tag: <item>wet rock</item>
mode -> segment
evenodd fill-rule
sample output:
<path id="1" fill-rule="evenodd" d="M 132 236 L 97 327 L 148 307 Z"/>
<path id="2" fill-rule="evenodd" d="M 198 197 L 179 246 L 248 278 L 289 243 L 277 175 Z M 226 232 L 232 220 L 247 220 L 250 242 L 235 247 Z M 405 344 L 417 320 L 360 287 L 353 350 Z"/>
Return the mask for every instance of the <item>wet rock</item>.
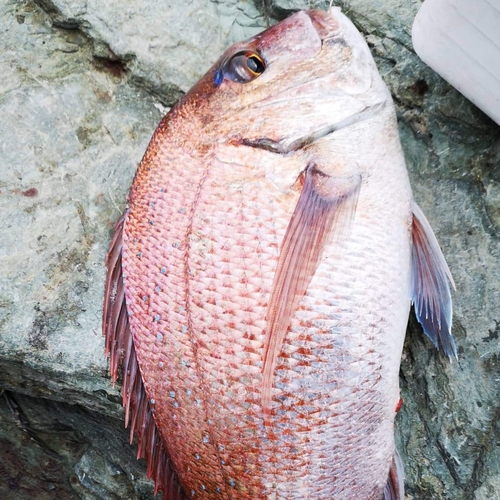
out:
<path id="1" fill-rule="evenodd" d="M 17 394 L 5 391 L 0 398 L 0 490 L 3 498 L 47 500 L 61 498 L 69 500 L 120 499 L 135 500 L 152 497 L 153 486 L 146 478 L 145 463 L 137 460 L 131 453 L 126 434 L 122 432 L 123 424 L 122 419 L 104 418 L 102 414 L 90 411 L 80 406 Z"/>
<path id="2" fill-rule="evenodd" d="M 0 248 L 0 388 L 6 391 L 0 402 L 0 498 L 152 498 L 152 485 L 145 480 L 144 464 L 136 461 L 123 424 L 119 390 L 111 388 L 100 329 L 105 255 L 114 223 L 122 210 L 135 169 L 156 126 L 168 106 L 187 90 L 231 42 L 250 36 L 299 8 L 326 7 L 329 2 L 310 0 L 239 0 L 155 3 L 140 1 L 5 0 L 0 11 L 0 215 L 3 232 Z M 404 404 L 397 420 L 397 440 L 406 466 L 407 499 L 482 499 L 500 497 L 499 419 L 500 245 L 500 128 L 420 61 L 411 48 L 411 24 L 421 2 L 408 0 L 346 0 L 337 2 L 364 34 L 397 104 L 401 135 L 416 200 L 425 211 L 441 243 L 456 282 L 454 325 L 460 360 L 452 363 L 438 354 L 412 318 L 402 361 L 401 382 Z"/>

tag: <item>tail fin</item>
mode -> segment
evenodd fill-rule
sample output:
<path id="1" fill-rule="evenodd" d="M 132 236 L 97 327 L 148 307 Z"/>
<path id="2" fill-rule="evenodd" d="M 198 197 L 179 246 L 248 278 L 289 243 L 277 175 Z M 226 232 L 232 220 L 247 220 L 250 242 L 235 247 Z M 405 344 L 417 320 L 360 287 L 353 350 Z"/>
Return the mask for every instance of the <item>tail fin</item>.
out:
<path id="1" fill-rule="evenodd" d="M 404 500 L 404 473 L 403 464 L 399 454 L 396 450 L 391 466 L 388 477 L 387 483 L 384 489 L 382 500 Z"/>
<path id="2" fill-rule="evenodd" d="M 105 354 L 110 357 L 110 367 L 112 383 L 116 382 L 120 367 L 123 374 L 122 395 L 122 403 L 125 408 L 125 427 L 131 422 L 130 435 L 130 443 L 137 435 L 138 447 L 137 458 L 147 458 L 147 476 L 155 481 L 155 493 L 160 490 L 163 492 L 163 500 L 183 500 L 185 497 L 162 439 L 158 431 L 144 386 L 140 372 L 127 313 L 122 270 L 122 236 L 125 219 L 125 213 L 115 226 L 115 232 L 106 259 L 107 275 L 104 299 L 103 324 L 102 329 L 105 336 Z"/>

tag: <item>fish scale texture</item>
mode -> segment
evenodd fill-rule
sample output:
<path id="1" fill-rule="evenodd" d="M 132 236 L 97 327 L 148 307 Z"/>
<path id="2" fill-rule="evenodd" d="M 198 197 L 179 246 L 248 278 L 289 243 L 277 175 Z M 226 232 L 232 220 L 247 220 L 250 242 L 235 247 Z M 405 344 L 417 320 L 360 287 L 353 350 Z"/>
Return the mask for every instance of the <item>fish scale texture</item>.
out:
<path id="1" fill-rule="evenodd" d="M 261 404 L 262 356 L 265 341 L 267 307 L 279 256 L 279 248 L 300 192 L 291 190 L 286 196 L 262 174 L 270 165 L 257 166 L 243 155 L 237 164 L 218 161 L 216 148 L 208 154 L 180 151 L 158 136 L 142 163 L 134 183 L 124 229 L 123 262 L 127 307 L 141 372 L 155 420 L 188 498 L 347 498 L 380 499 L 394 451 L 393 422 L 398 393 L 398 368 L 409 304 L 409 189 L 402 159 L 385 170 L 378 168 L 362 186 L 351 233 L 344 243 L 328 242 L 319 266 L 293 318 L 279 356 L 273 383 L 273 413 L 266 425 Z M 398 141 L 385 138 L 389 152 L 400 153 Z M 389 128 L 394 127 L 392 116 L 379 118 Z"/>

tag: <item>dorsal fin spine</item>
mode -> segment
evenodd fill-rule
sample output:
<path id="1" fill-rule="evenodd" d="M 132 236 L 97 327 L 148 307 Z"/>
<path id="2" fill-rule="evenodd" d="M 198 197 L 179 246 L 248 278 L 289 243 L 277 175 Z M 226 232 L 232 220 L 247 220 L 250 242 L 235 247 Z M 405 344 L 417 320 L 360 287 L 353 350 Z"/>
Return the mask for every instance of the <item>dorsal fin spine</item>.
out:
<path id="1" fill-rule="evenodd" d="M 105 354 L 110 357 L 110 369 L 112 384 L 116 383 L 120 370 L 123 376 L 122 387 L 122 403 L 125 408 L 125 428 L 130 424 L 130 443 L 137 436 L 137 458 L 145 458 L 147 462 L 147 476 L 155 481 L 155 495 L 160 489 L 163 494 L 163 500 L 184 500 L 185 496 L 154 419 L 153 411 L 145 390 L 138 363 L 127 311 L 122 266 L 122 237 L 126 216 L 126 212 L 119 220 L 115 227 L 115 232 L 106 258 L 107 274 L 103 313 L 103 333 L 105 337 Z"/>

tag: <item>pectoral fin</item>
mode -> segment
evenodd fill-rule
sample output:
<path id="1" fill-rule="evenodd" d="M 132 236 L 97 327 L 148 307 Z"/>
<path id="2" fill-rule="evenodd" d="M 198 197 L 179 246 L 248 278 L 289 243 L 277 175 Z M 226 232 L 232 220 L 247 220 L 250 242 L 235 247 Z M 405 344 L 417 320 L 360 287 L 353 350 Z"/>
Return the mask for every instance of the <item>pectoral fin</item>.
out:
<path id="1" fill-rule="evenodd" d="M 412 250 L 412 267 L 411 298 L 414 305 L 417 318 L 426 334 L 438 349 L 440 345 L 451 360 L 453 356 L 457 357 L 457 351 L 451 331 L 452 321 L 452 304 L 450 288 L 450 284 L 455 287 L 450 271 L 434 234 L 427 220 L 417 204 L 413 201 Z"/>
<path id="2" fill-rule="evenodd" d="M 301 175 L 302 191 L 283 240 L 278 265 L 273 284 L 267 315 L 267 327 L 263 361 L 262 404 L 265 413 L 269 414 L 271 405 L 271 394 L 274 371 L 286 332 L 300 300 L 306 292 L 319 263 L 324 246 L 332 237 L 339 241 L 348 235 L 355 211 L 361 183 L 361 176 L 337 178 L 326 175 L 311 163 Z"/>

